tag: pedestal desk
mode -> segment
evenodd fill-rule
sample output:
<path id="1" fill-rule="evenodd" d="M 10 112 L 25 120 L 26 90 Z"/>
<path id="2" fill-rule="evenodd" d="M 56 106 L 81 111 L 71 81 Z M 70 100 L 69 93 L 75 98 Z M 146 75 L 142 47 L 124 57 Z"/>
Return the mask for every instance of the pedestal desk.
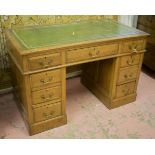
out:
<path id="1" fill-rule="evenodd" d="M 66 67 L 79 64 L 83 64 L 82 67 L 81 83 L 87 87 L 106 107 L 110 109 L 135 101 L 136 97 L 136 91 L 144 53 L 145 49 L 146 40 L 149 34 L 136 29 L 125 26 L 109 20 L 103 20 L 105 21 L 84 22 L 47 26 L 15 27 L 6 31 L 6 38 L 9 51 L 10 64 L 12 71 L 12 76 L 15 95 L 18 100 L 18 105 L 31 135 L 56 127 L 60 126 L 67 123 L 66 106 Z"/>

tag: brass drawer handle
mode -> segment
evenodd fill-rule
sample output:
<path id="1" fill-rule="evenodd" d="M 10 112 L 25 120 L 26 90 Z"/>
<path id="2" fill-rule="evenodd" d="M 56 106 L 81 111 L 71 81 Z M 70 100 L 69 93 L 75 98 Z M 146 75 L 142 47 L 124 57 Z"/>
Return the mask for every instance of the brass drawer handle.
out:
<path id="1" fill-rule="evenodd" d="M 45 99 L 44 100 L 47 98 L 43 95 L 42 94 L 41 99 Z"/>
<path id="2" fill-rule="evenodd" d="M 123 94 L 125 95 L 129 95 L 129 91 L 127 91 Z"/>
<path id="3" fill-rule="evenodd" d="M 135 50 L 136 49 L 138 45 L 136 43 L 134 46 Z"/>
<path id="4" fill-rule="evenodd" d="M 42 62 L 38 62 L 40 66 L 43 66 L 45 64 Z"/>
<path id="5" fill-rule="evenodd" d="M 99 55 L 100 51 L 98 51 L 94 54 L 90 52 L 89 51 L 89 56 L 94 57 L 100 56 Z"/>
<path id="6" fill-rule="evenodd" d="M 55 111 L 53 109 L 50 113 L 51 116 L 54 115 Z"/>
<path id="7" fill-rule="evenodd" d="M 52 93 L 50 94 L 49 95 L 49 99 L 53 97 L 54 94 Z"/>
<path id="8" fill-rule="evenodd" d="M 130 75 L 125 74 L 124 77 L 126 79 L 130 77 L 130 79 L 133 75 L 133 73 L 128 74 Z"/>
<path id="9" fill-rule="evenodd" d="M 96 57 L 96 55 L 94 55 L 90 52 L 89 51 L 89 56 L 94 57 Z"/>
<path id="10" fill-rule="evenodd" d="M 135 59 L 134 57 L 130 58 L 132 59 L 132 63 L 134 63 Z"/>
<path id="11" fill-rule="evenodd" d="M 126 78 L 127 80 L 128 77 L 127 73 L 126 75 L 125 73 L 124 78 Z"/>
<path id="12" fill-rule="evenodd" d="M 127 64 L 130 65 L 132 65 L 132 61 L 128 60 L 127 59 Z"/>
<path id="13" fill-rule="evenodd" d="M 101 51 L 97 51 L 96 54 L 98 56 L 100 52 Z"/>
<path id="14" fill-rule="evenodd" d="M 44 64 L 43 67 L 45 68 L 49 67 L 49 64 Z"/>
<path id="15" fill-rule="evenodd" d="M 46 82 L 42 79 L 40 79 L 41 84 L 42 83 L 44 83 Z"/>
<path id="16" fill-rule="evenodd" d="M 51 82 L 53 79 L 53 77 L 49 77 L 48 81 L 47 81 L 43 79 L 40 80 L 41 83 L 46 84 L 51 83 Z"/>
<path id="17" fill-rule="evenodd" d="M 137 49 L 137 45 L 130 45 L 128 46 L 131 51 L 132 49 L 132 53 L 138 53 Z"/>
<path id="18" fill-rule="evenodd" d="M 53 76 L 51 77 L 49 77 L 48 80 L 51 81 L 53 80 Z"/>
<path id="19" fill-rule="evenodd" d="M 135 47 L 132 51 L 132 53 L 136 53 L 134 54 L 138 53 L 137 49 Z"/>
<path id="20" fill-rule="evenodd" d="M 47 117 L 48 116 L 47 113 L 44 112 L 43 115 L 43 117 Z"/>
<path id="21" fill-rule="evenodd" d="M 52 93 L 48 95 L 50 96 L 49 97 L 45 97 L 45 95 L 43 95 L 42 94 L 41 99 L 46 100 L 50 100 L 53 96 L 55 94 Z"/>
<path id="22" fill-rule="evenodd" d="M 113 54 L 117 53 L 118 52 L 114 50 L 110 53 Z"/>
<path id="23" fill-rule="evenodd" d="M 45 98 L 47 97 L 40 97 L 44 100 L 50 100 L 51 98 L 52 97 Z"/>
<path id="24" fill-rule="evenodd" d="M 44 62 L 39 62 L 39 65 L 44 68 L 46 68 L 50 66 L 49 62 L 48 64 L 46 64 L 42 63 Z"/>
<path id="25" fill-rule="evenodd" d="M 48 61 L 48 64 L 54 63 L 53 62 L 52 58 L 51 60 Z"/>
<path id="26" fill-rule="evenodd" d="M 130 89 L 122 89 L 123 94 L 125 95 L 129 95 L 130 91 Z"/>
<path id="27" fill-rule="evenodd" d="M 128 65 L 132 65 L 134 63 L 135 59 L 131 54 L 131 59 L 128 59 L 127 62 Z"/>
<path id="28" fill-rule="evenodd" d="M 53 109 L 49 114 L 45 112 L 42 113 L 43 117 L 47 117 L 46 118 L 53 116 L 55 112 Z"/>

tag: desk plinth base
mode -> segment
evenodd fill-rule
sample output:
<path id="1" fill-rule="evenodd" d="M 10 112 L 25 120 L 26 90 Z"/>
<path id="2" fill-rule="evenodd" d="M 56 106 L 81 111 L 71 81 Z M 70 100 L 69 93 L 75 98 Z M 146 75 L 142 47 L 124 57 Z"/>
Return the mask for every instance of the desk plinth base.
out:
<path id="1" fill-rule="evenodd" d="M 33 124 L 29 126 L 29 131 L 30 135 L 32 135 L 45 131 L 49 130 L 53 128 L 54 128 L 67 124 L 67 117 L 66 115 L 62 115 L 62 116 L 57 117 L 49 120 Z"/>

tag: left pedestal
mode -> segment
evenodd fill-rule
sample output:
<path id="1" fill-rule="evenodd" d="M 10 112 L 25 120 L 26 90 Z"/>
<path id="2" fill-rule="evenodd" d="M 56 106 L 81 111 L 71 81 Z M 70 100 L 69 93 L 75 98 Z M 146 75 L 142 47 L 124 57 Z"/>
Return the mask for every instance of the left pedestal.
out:
<path id="1" fill-rule="evenodd" d="M 19 70 L 12 59 L 10 58 L 11 69 L 13 88 L 14 86 L 14 91 L 17 101 L 18 106 L 21 112 L 27 127 L 28 127 L 30 135 L 32 135 L 53 128 L 60 126 L 67 123 L 66 110 L 66 68 L 53 69 L 46 71 L 44 71 L 37 73 L 23 75 Z"/>

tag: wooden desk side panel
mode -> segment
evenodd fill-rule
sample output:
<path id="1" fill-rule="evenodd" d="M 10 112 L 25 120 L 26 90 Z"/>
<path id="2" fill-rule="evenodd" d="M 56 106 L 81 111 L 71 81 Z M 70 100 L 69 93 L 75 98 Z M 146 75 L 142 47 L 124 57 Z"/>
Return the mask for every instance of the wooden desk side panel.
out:
<path id="1" fill-rule="evenodd" d="M 10 56 L 10 64 L 11 72 L 12 82 L 14 90 L 14 93 L 17 100 L 17 102 L 16 102 L 21 113 L 23 117 L 25 122 L 28 129 L 29 131 L 30 129 L 29 127 L 30 125 L 33 121 L 31 105 L 31 99 L 30 90 L 29 77 L 28 75 L 24 76 L 23 76 L 19 70 L 16 65 L 11 58 Z"/>

